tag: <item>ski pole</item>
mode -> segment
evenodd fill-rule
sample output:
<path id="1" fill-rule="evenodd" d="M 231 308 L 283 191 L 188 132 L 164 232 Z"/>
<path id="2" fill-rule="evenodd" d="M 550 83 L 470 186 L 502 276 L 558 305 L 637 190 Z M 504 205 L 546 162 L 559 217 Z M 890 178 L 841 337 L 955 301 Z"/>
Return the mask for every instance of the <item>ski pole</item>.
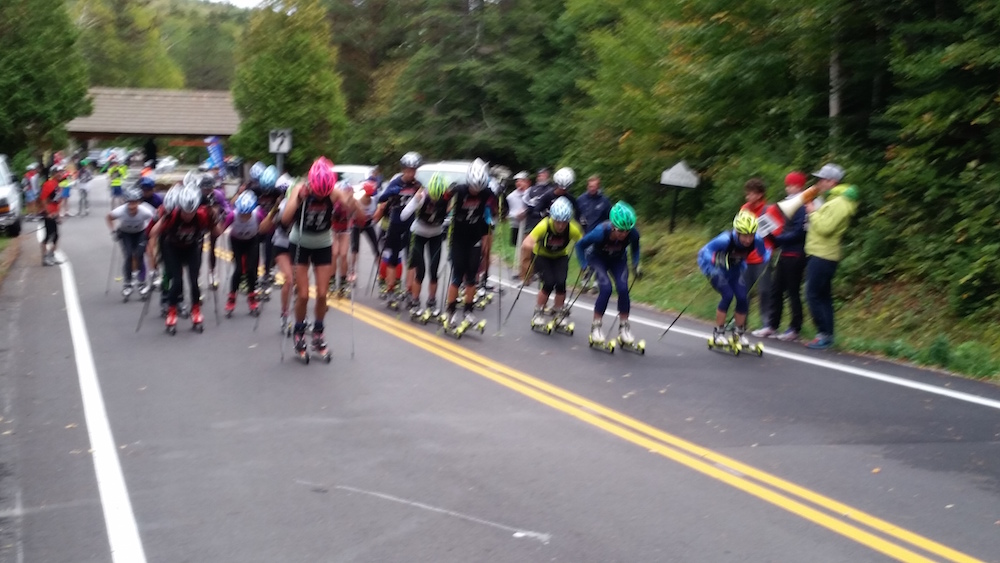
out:
<path id="1" fill-rule="evenodd" d="M 503 322 L 505 325 L 515 307 L 521 293 L 526 284 L 534 263 L 535 259 L 537 255 L 533 255 L 531 261 L 527 270 L 517 293 L 514 301 L 506 317 Z"/>
<path id="2" fill-rule="evenodd" d="M 141 310 L 140 316 L 136 327 L 135 332 L 138 333 L 141 327 L 144 318 L 148 311 L 149 306 L 150 302 L 153 298 L 152 291 L 147 294 L 145 301 Z"/>
<path id="3" fill-rule="evenodd" d="M 351 286 L 350 290 L 351 300 L 351 360 L 354 360 L 355 352 L 355 320 L 354 309 L 355 297 L 354 295 L 355 291 L 356 283 Z"/>
<path id="4" fill-rule="evenodd" d="M 672 327 L 683 314 L 694 302 L 703 292 L 704 288 L 703 287 L 702 289 L 698 291 L 692 299 L 678 314 L 675 318 L 661 335 L 657 341 L 661 341 L 663 337 L 667 334 Z"/>
<path id="5" fill-rule="evenodd" d="M 113 240 L 113 244 L 110 263 L 106 286 L 105 297 L 109 294 L 116 252 L 117 248 L 120 243 L 117 237 L 117 232 L 116 230 L 115 237 Z"/>
<path id="6" fill-rule="evenodd" d="M 500 252 L 499 243 L 503 241 L 503 223 L 501 222 L 499 226 L 499 230 L 500 234 L 499 241 L 494 240 L 495 253 L 498 259 L 497 270 L 498 282 L 497 286 L 498 296 L 498 330 L 493 336 L 502 336 L 502 324 L 501 320 L 503 287 L 503 257 Z M 500 207 L 501 213 L 497 214 L 502 216 L 502 203 Z"/>

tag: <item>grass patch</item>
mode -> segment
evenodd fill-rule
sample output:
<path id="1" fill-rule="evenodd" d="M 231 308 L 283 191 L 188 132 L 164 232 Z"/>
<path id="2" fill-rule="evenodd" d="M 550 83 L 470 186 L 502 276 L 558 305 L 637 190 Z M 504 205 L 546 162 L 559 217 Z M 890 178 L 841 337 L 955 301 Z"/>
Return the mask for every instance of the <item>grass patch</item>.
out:
<path id="1" fill-rule="evenodd" d="M 839 349 L 890 358 L 949 370 L 976 378 L 1000 380 L 1000 324 L 983 320 L 988 316 L 995 318 L 997 312 L 972 318 L 959 318 L 947 312 L 947 292 L 925 284 L 903 283 L 885 283 L 867 287 L 851 292 L 835 279 L 835 314 Z M 645 277 L 633 286 L 632 299 L 660 310 L 678 312 L 690 303 L 685 315 L 713 323 L 718 297 L 698 269 L 696 262 L 696 252 L 716 234 L 693 224 L 682 224 L 671 234 L 666 223 L 642 223 L 640 227 L 642 234 L 642 261 Z M 509 265 L 515 252 L 509 243 L 509 231 L 504 225 L 503 240 L 496 239 L 497 250 Z M 752 298 L 748 329 L 761 327 L 756 298 Z M 816 334 L 804 302 L 805 321 L 802 338 L 810 338 Z M 571 262 L 568 283 L 573 283 L 579 271 L 575 258 Z M 614 312 L 613 300 L 609 312 Z"/>

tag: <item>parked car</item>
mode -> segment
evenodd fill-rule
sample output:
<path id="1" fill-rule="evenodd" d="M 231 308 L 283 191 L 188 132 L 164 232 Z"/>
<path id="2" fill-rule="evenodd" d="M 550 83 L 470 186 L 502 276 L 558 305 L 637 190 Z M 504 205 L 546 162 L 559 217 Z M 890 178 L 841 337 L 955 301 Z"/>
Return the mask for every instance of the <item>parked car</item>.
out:
<path id="1" fill-rule="evenodd" d="M 338 176 L 338 181 L 343 180 L 347 181 L 352 187 L 356 187 L 362 183 L 370 176 L 373 166 L 365 165 L 338 164 L 331 168 Z"/>
<path id="2" fill-rule="evenodd" d="M 20 234 L 22 222 L 22 205 L 20 189 L 20 184 L 9 168 L 6 156 L 0 154 L 0 227 L 7 235 L 16 237 Z"/>
<path id="3" fill-rule="evenodd" d="M 174 171 L 178 163 L 179 162 L 177 158 L 169 155 L 159 159 L 158 160 L 156 168 L 156 172 L 161 173 L 170 173 Z"/>
<path id="4" fill-rule="evenodd" d="M 462 183 L 466 182 L 468 169 L 472 161 L 441 161 L 432 163 L 425 163 L 417 169 L 416 179 L 424 185 L 428 184 L 432 176 L 436 173 L 444 174 L 446 186 L 454 183 Z"/>

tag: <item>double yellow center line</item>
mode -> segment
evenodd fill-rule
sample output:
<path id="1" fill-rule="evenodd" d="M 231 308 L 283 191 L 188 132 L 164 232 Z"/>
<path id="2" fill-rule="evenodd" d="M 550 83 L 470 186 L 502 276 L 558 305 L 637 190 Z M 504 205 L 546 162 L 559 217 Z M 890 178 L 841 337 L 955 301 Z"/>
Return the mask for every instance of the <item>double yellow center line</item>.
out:
<path id="1" fill-rule="evenodd" d="M 458 345 L 449 339 L 438 336 L 362 305 L 354 303 L 354 315 L 357 319 L 450 362 L 634 444 L 754 496 L 895 559 L 910 562 L 927 562 L 939 560 L 962 562 L 977 562 L 975 558 L 815 492 L 663 431 L 609 408 L 483 356 Z M 328 305 L 346 314 L 351 315 L 350 301 L 327 298 Z"/>

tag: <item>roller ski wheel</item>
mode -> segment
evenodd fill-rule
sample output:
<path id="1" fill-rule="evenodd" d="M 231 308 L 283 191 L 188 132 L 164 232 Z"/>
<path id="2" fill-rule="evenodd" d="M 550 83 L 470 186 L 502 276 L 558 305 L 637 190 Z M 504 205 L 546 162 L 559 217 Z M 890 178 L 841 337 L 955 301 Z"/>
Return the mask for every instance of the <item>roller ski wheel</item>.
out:
<path id="1" fill-rule="evenodd" d="M 247 299 L 249 312 L 250 316 L 255 317 L 259 317 L 260 313 L 260 299 L 259 294 L 251 293 Z"/>
<path id="2" fill-rule="evenodd" d="M 620 337 L 617 341 L 618 341 L 618 345 L 623 351 L 627 351 L 641 355 L 645 355 L 646 344 L 645 340 L 640 340 L 629 343 L 622 341 Z"/>
<path id="3" fill-rule="evenodd" d="M 176 307 L 170 307 L 167 312 L 166 316 L 165 327 L 166 333 L 174 337 L 176 334 L 177 312 Z"/>
<path id="4" fill-rule="evenodd" d="M 588 336 L 588 342 L 590 348 L 599 350 L 610 354 L 614 353 L 616 346 L 616 341 L 612 340 L 595 340 L 592 336 Z"/>
<path id="5" fill-rule="evenodd" d="M 399 311 L 400 309 L 400 302 L 395 298 L 391 298 L 387 303 L 387 308 L 394 311 Z"/>
<path id="6" fill-rule="evenodd" d="M 717 350 L 723 352 L 730 353 L 735 356 L 739 356 L 741 349 L 740 345 L 729 342 L 725 344 L 718 343 L 712 338 L 708 338 L 708 348 L 711 350 Z"/>
<path id="7" fill-rule="evenodd" d="M 199 307 L 195 305 L 191 312 L 192 330 L 200 334 L 204 332 L 204 320 Z"/>
<path id="8" fill-rule="evenodd" d="M 572 322 L 564 323 L 555 320 L 549 321 L 549 333 L 556 332 L 564 334 L 568 336 L 573 336 L 575 329 L 575 323 Z"/>
<path id="9" fill-rule="evenodd" d="M 293 336 L 294 340 L 294 351 L 298 359 L 307 365 L 310 363 L 310 355 L 308 345 L 304 332 L 294 332 Z"/>
<path id="10" fill-rule="evenodd" d="M 530 326 L 533 331 L 539 332 L 551 335 L 553 328 L 552 323 L 536 316 L 530 320 Z"/>
<path id="11" fill-rule="evenodd" d="M 425 325 L 429 322 L 431 318 L 431 314 L 430 310 L 414 310 L 410 312 L 410 320 L 420 324 Z"/>
<path id="12" fill-rule="evenodd" d="M 329 365 L 332 360 L 332 356 L 325 342 L 321 337 L 319 341 L 317 341 L 314 335 L 314 339 L 310 346 L 310 354 Z"/>

